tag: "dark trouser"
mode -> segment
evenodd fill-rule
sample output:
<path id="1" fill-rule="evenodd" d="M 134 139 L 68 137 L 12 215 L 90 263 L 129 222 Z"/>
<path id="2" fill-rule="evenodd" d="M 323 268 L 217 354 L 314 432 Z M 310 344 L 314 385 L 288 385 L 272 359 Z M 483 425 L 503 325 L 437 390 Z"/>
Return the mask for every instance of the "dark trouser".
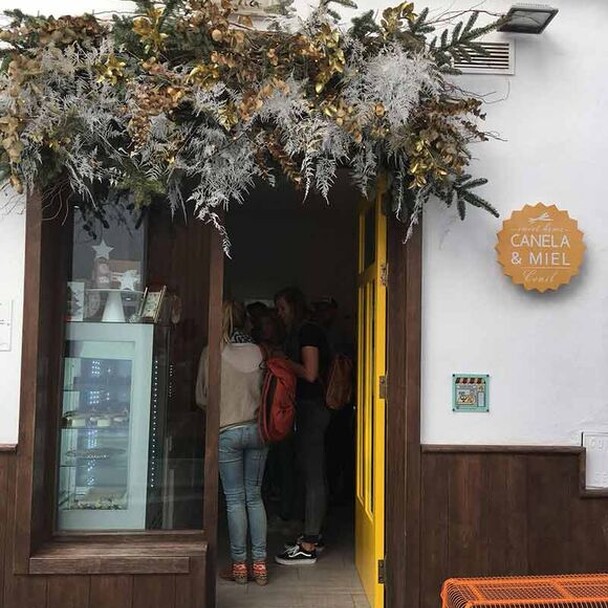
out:
<path id="1" fill-rule="evenodd" d="M 296 449 L 298 465 L 302 473 L 305 487 L 305 509 L 304 542 L 316 543 L 322 527 L 326 509 L 327 497 L 325 473 L 325 434 L 331 418 L 331 413 L 320 400 L 298 400 L 296 411 Z"/>

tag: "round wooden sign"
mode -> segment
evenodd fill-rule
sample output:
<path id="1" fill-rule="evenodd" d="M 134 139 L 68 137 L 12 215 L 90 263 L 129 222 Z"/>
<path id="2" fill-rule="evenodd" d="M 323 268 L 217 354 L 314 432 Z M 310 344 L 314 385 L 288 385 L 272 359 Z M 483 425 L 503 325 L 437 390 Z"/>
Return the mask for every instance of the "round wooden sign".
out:
<path id="1" fill-rule="evenodd" d="M 504 221 L 502 229 L 498 234 L 498 243 L 496 247 L 499 262 L 503 267 L 504 273 L 512 278 L 514 283 L 523 285 L 526 290 L 536 290 L 540 292 L 557 289 L 562 285 L 569 283 L 572 277 L 578 273 L 584 254 L 583 234 L 578 228 L 577 221 L 569 217 L 568 212 L 560 210 L 554 205 L 548 206 L 540 203 L 533 206 L 527 205 L 521 210 L 513 212 L 510 218 Z"/>

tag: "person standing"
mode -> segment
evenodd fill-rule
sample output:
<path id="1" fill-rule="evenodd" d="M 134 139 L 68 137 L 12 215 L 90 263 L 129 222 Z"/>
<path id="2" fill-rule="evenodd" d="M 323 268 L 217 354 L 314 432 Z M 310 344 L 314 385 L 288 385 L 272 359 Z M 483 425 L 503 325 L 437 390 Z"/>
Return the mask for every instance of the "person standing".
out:
<path id="1" fill-rule="evenodd" d="M 221 362 L 220 432 L 219 439 L 219 472 L 226 500 L 232 564 L 231 579 L 240 584 L 248 583 L 247 552 L 247 533 L 249 528 L 253 558 L 252 569 L 253 578 L 260 586 L 267 583 L 266 549 L 267 537 L 267 519 L 261 491 L 268 449 L 264 444 L 259 434 L 256 413 L 261 401 L 261 390 L 263 379 L 263 357 L 260 349 L 244 330 L 246 322 L 246 309 L 241 303 L 226 300 L 223 305 L 223 328 Z M 208 348 L 204 348 L 201 358 L 196 389 L 196 400 L 200 407 L 206 406 L 208 391 Z"/>
<path id="2" fill-rule="evenodd" d="M 336 504 L 345 503 L 353 499 L 355 487 L 355 419 L 354 404 L 352 400 L 340 409 L 331 411 L 331 421 L 326 434 L 327 466 L 327 472 L 329 499 L 329 504 Z M 339 356 L 346 356 L 354 363 L 355 357 L 354 339 L 344 330 L 340 322 L 338 304 L 334 298 L 326 298 L 313 304 L 314 318 L 317 323 L 322 326 L 326 333 L 328 344 L 332 358 Z M 352 394 L 354 398 L 355 391 L 353 385 Z"/>
<path id="3" fill-rule="evenodd" d="M 276 562 L 283 565 L 304 565 L 316 563 L 321 531 L 325 517 L 327 498 L 325 471 L 325 433 L 330 421 L 330 413 L 325 405 L 324 390 L 321 380 L 329 363 L 329 351 L 326 338 L 322 328 L 308 320 L 306 300 L 301 290 L 292 287 L 284 289 L 275 296 L 277 311 L 287 330 L 285 353 L 290 361 L 297 379 L 296 398 L 296 429 L 295 438 L 296 460 L 302 473 L 304 486 L 304 531 L 294 544 L 275 557 Z"/>

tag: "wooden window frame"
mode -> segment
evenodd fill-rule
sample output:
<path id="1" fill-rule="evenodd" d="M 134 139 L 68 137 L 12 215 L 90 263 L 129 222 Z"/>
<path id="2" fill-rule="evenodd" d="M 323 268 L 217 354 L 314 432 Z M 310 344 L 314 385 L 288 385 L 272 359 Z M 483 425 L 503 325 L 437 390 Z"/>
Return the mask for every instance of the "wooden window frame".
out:
<path id="1" fill-rule="evenodd" d="M 27 196 L 26 211 L 25 263 L 22 358 L 19 427 L 19 436 L 16 458 L 16 475 L 13 570 L 15 574 L 163 574 L 188 573 L 192 560 L 206 554 L 210 598 L 215 593 L 215 563 L 217 520 L 218 456 L 220 380 L 221 313 L 223 282 L 223 254 L 220 235 L 210 227 L 210 281 L 208 331 L 210 350 L 210 383 L 207 413 L 205 459 L 205 486 L 203 512 L 203 529 L 180 531 L 144 531 L 132 533 L 96 532 L 74 534 L 54 531 L 57 428 L 56 420 L 60 396 L 59 387 L 64 334 L 63 305 L 65 298 L 68 257 L 65 253 L 54 259 L 55 251 L 66 250 L 56 244 L 71 238 L 70 223 L 63 221 L 68 204 L 59 200 L 46 201 L 37 191 Z"/>

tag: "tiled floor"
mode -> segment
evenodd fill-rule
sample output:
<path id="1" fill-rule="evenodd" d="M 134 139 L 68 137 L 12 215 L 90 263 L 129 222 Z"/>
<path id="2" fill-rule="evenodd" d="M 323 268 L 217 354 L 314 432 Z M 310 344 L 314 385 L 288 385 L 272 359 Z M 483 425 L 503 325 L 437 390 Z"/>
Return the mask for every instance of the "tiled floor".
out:
<path id="1" fill-rule="evenodd" d="M 348 513 L 339 512 L 332 515 L 331 522 L 332 535 L 327 538 L 327 549 L 314 566 L 290 567 L 269 563 L 269 585 L 261 588 L 254 583 L 246 585 L 238 585 L 233 582 L 218 580 L 218 608 L 369 608 L 369 604 L 361 586 L 354 564 L 352 520 Z M 281 548 L 287 529 L 269 531 L 269 555 L 273 556 Z M 227 539 L 220 538 L 220 551 L 227 551 Z M 220 563 L 225 566 L 229 560 L 224 556 Z"/>

